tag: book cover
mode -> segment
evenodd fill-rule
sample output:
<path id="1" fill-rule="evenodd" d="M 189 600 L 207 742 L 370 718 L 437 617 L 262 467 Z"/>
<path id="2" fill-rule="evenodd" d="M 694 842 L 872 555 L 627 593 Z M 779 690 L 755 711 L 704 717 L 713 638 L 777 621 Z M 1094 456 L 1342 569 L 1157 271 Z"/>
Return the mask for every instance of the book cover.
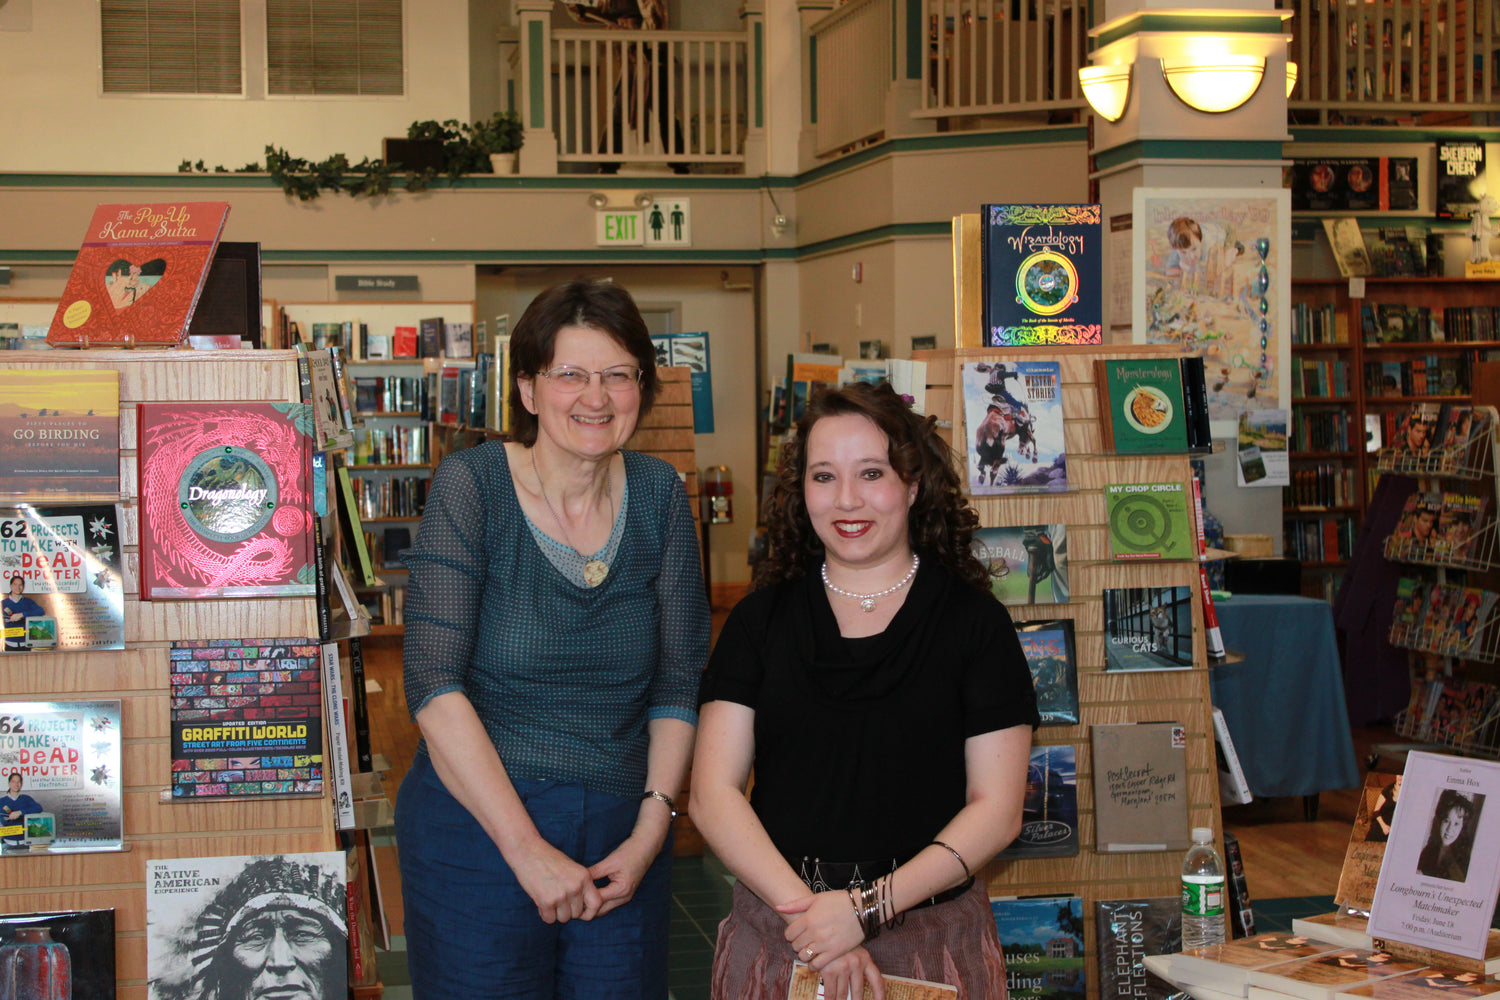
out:
<path id="1" fill-rule="evenodd" d="M 1172 560 L 1197 559 L 1197 547 L 1192 520 L 1188 510 L 1188 497 L 1184 483 L 1132 483 L 1105 485 L 1105 494 L 1111 555 L 1115 560 Z"/>
<path id="2" fill-rule="evenodd" d="M 1484 957 L 1476 959 L 1453 955 L 1447 952 L 1391 940 L 1372 940 L 1368 947 L 1386 951 L 1401 959 L 1439 968 L 1448 975 L 1467 974 L 1473 979 L 1500 973 L 1500 930 L 1492 928 L 1489 932 Z"/>
<path id="3" fill-rule="evenodd" d="M 1462 493 L 1444 493 L 1438 528 L 1438 541 L 1434 547 L 1439 555 L 1452 559 L 1466 559 L 1471 557 L 1476 536 L 1484 525 L 1488 504 L 1488 497 L 1480 494 Z"/>
<path id="4" fill-rule="evenodd" d="M 341 830 L 353 829 L 355 825 L 351 772 L 355 769 L 351 766 L 349 703 L 344 687 L 337 642 L 324 642 L 319 647 L 319 667 L 327 693 L 324 703 L 328 728 L 328 745 L 329 749 L 328 772 L 337 828 Z"/>
<path id="5" fill-rule="evenodd" d="M 229 210 L 228 202 L 179 202 L 151 204 L 109 204 L 96 207 L 46 337 L 51 345 L 176 345 L 185 338 Z"/>
<path id="6" fill-rule="evenodd" d="M 1191 587 L 1185 586 L 1104 589 L 1103 594 L 1105 654 L 1105 670 L 1112 671 L 1184 670 L 1193 667 Z"/>
<path id="7" fill-rule="evenodd" d="M 0 845 L 6 853 L 17 851 L 110 851 L 122 848 L 121 701 L 0 702 L 0 772 L 8 776 L 7 794 L 0 798 Z M 30 820 L 39 814 L 53 817 L 40 831 L 32 831 Z"/>
<path id="8" fill-rule="evenodd" d="M 0 368 L 0 493 L 119 493 L 119 372 L 112 369 L 63 370 Z"/>
<path id="9" fill-rule="evenodd" d="M 1339 906 L 1368 913 L 1370 908 L 1391 829 L 1402 781 L 1402 775 L 1373 771 L 1366 774 L 1334 898 Z"/>
<path id="10" fill-rule="evenodd" d="M 1478 139 L 1443 139 L 1436 142 L 1436 178 L 1435 215 L 1439 219 L 1468 220 L 1485 191 L 1485 143 Z"/>
<path id="11" fill-rule="evenodd" d="M 473 324 L 468 322 L 445 322 L 443 326 L 443 357 L 451 359 L 472 359 L 475 353 Z"/>
<path id="12" fill-rule="evenodd" d="M 440 317 L 420 319 L 418 323 L 417 357 L 425 358 L 440 358 L 443 354 L 444 320 Z"/>
<path id="13" fill-rule="evenodd" d="M 337 515 L 343 543 L 344 561 L 359 582 L 365 587 L 376 587 L 379 583 L 368 547 L 349 469 L 341 463 L 336 465 L 336 478 L 338 482 Z"/>
<path id="14" fill-rule="evenodd" d="M 188 336 L 228 337 L 233 347 L 258 348 L 263 347 L 261 245 L 257 242 L 238 242 L 220 241 L 217 245 L 188 329 Z"/>
<path id="15" fill-rule="evenodd" d="M 1192 843 L 1189 835 L 1186 748 L 1186 728 L 1174 722 L 1145 722 L 1091 726 L 1096 852 L 1103 853 L 1184 850 Z"/>
<path id="16" fill-rule="evenodd" d="M 393 328 L 392 336 L 391 353 L 392 358 L 415 358 L 419 356 L 419 343 L 418 326 L 398 325 Z"/>
<path id="17" fill-rule="evenodd" d="M 1390 638 L 1392 643 L 1398 645 L 1410 645 L 1416 641 L 1429 590 L 1432 584 L 1418 577 L 1400 577 L 1397 582 L 1396 603 L 1393 612 Z"/>
<path id="18" fill-rule="evenodd" d="M 315 595 L 312 543 L 313 516 L 309 482 L 312 422 L 307 406 L 287 403 L 139 403 L 140 595 L 146 600 L 255 596 L 275 597 Z"/>
<path id="19" fill-rule="evenodd" d="M 1182 367 L 1176 358 L 1145 358 L 1137 359 L 1095 360 L 1095 374 L 1105 445 L 1118 454 L 1155 454 L 1187 451 L 1188 446 L 1188 413 L 1184 396 Z"/>
<path id="20" fill-rule="evenodd" d="M 1346 277 L 1366 276 L 1373 273 L 1373 267 L 1357 218 L 1323 218 L 1322 223 L 1341 276 Z"/>
<path id="21" fill-rule="evenodd" d="M 249 798 L 270 796 L 323 795 L 322 708 L 316 641 L 308 638 L 254 639 L 176 640 L 169 651 L 171 702 L 171 790 L 174 798 Z"/>
<path id="22" fill-rule="evenodd" d="M 1238 839 L 1232 833 L 1224 831 L 1224 861 L 1227 871 L 1227 910 L 1230 917 L 1230 936 L 1236 938 L 1251 937 L 1257 932 L 1243 858 Z"/>
<path id="23" fill-rule="evenodd" d="M 16 943 L 20 931 L 45 928 L 51 941 L 62 946 L 69 956 L 71 996 L 83 1000 L 112 1000 L 116 997 L 115 958 L 115 912 L 112 908 L 55 912 L 13 913 L 0 915 L 0 948 Z M 0 972 L 0 984 L 8 982 Z"/>
<path id="24" fill-rule="evenodd" d="M 337 348 L 310 351 L 306 358 L 311 384 L 311 398 L 305 401 L 310 403 L 315 427 L 314 446 L 318 451 L 328 451 L 352 446 L 353 434 L 344 417 L 344 409 L 338 386 L 338 376 L 333 355 Z"/>
<path id="25" fill-rule="evenodd" d="M 1174 954 L 1181 951 L 1181 901 L 1177 896 L 1129 899 L 1099 900 L 1094 903 L 1097 945 L 1099 994 L 1102 999 L 1162 1000 L 1178 992 L 1177 988 L 1147 970 L 1144 961 L 1146 956 Z"/>
<path id="26" fill-rule="evenodd" d="M 1079 852 L 1079 843 L 1075 747 L 1070 745 L 1034 746 L 1030 754 L 1021 829 L 1015 841 L 997 856 L 1003 859 L 1076 856 Z"/>
<path id="27" fill-rule="evenodd" d="M 0 576 L 7 593 L 0 605 L 6 652 L 124 649 L 124 606 L 121 520 L 119 508 L 112 504 L 0 505 Z"/>
<path id="28" fill-rule="evenodd" d="M 1050 344 L 1102 344 L 1102 208 L 1096 204 L 988 205 L 981 206 L 982 316 L 985 346 L 1038 346 Z"/>
<path id="29" fill-rule="evenodd" d="M 1304 1000 L 1332 1000 L 1333 993 L 1382 979 L 1414 973 L 1424 967 L 1420 964 L 1401 960 L 1383 951 L 1347 948 L 1251 971 L 1249 975 L 1250 997 L 1257 998 L 1256 987 L 1268 991 L 1269 995 L 1265 1000 L 1273 1000 L 1278 993 L 1298 997 Z"/>
<path id="30" fill-rule="evenodd" d="M 1250 971 L 1335 950 L 1332 946 L 1312 941 L 1303 936 L 1277 931 L 1182 952 L 1171 959 L 1171 974 L 1176 981 L 1218 989 L 1243 996 L 1248 988 Z"/>
<path id="31" fill-rule="evenodd" d="M 1065 604 L 1069 602 L 1067 539 L 1065 524 L 980 528 L 974 532 L 971 545 L 975 555 L 987 568 L 991 577 L 991 590 L 1000 601 L 1009 607 L 1021 604 Z"/>
<path id="32" fill-rule="evenodd" d="M 1368 916 L 1345 911 L 1339 911 L 1292 919 L 1292 930 L 1315 940 L 1346 948 L 1373 948 L 1373 940 L 1368 933 Z"/>
<path id="33" fill-rule="evenodd" d="M 1216 766 L 1222 805 L 1248 804 L 1253 798 L 1226 720 L 1221 710 L 1215 706 L 1212 713 L 1215 747 Z M 1229 836 L 1226 832 L 1226 849 Z"/>
<path id="34" fill-rule="evenodd" d="M 1336 996 L 1345 1000 L 1474 1000 L 1500 993 L 1500 979 L 1484 976 L 1478 973 L 1432 967 L 1413 975 L 1385 979 L 1339 991 Z"/>
<path id="35" fill-rule="evenodd" d="M 1060 362 L 1051 361 L 965 362 L 962 366 L 963 403 L 967 436 L 967 480 L 971 495 L 986 495 L 1066 491 L 1068 486 L 1064 436 Z"/>
<path id="36" fill-rule="evenodd" d="M 1007 996 L 1013 1000 L 1082 1000 L 1086 993 L 1085 941 L 1081 897 L 1058 896 L 992 898 L 990 902 L 1005 963 Z"/>
<path id="37" fill-rule="evenodd" d="M 1500 809 L 1486 807 L 1490 797 L 1500 792 L 1500 763 L 1413 751 L 1407 755 L 1404 779 L 1371 908 L 1369 932 L 1377 942 L 1388 939 L 1474 959 L 1485 958 L 1490 921 L 1500 890 Z"/>
<path id="38" fill-rule="evenodd" d="M 237 982 L 251 980 L 274 960 L 278 979 L 302 983 L 305 997 L 341 998 L 347 995 L 349 951 L 344 851 L 314 853 L 147 860 L 146 865 L 146 973 L 152 999 L 229 996 Z"/>
<path id="39" fill-rule="evenodd" d="M 943 983 L 883 974 L 880 975 L 886 1000 L 958 1000 L 958 987 Z M 820 975 L 808 965 L 799 961 L 793 964 L 787 1000 L 823 1000 L 824 992 Z M 868 983 L 864 983 L 862 1000 L 873 1000 L 874 995 Z"/>
<path id="40" fill-rule="evenodd" d="M 1078 687 L 1074 638 L 1074 623 L 1071 618 L 1041 621 L 1031 621 L 1015 624 L 1018 635 L 1032 675 L 1042 726 L 1075 725 L 1079 722 Z"/>

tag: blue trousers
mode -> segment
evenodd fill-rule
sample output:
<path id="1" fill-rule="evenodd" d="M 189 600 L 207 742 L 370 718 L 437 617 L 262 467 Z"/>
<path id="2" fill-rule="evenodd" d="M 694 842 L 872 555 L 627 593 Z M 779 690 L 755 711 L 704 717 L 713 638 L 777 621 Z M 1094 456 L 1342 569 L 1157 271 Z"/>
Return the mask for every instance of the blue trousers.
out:
<path id="1" fill-rule="evenodd" d="M 671 836 L 649 869 L 630 902 L 595 920 L 545 924 L 491 839 L 443 785 L 426 754 L 419 752 L 398 793 L 396 823 L 410 976 L 415 1000 L 527 998 L 533 1000 L 663 1000 L 667 995 L 666 973 L 670 900 Z M 576 783 L 520 780 L 513 783 L 542 838 L 585 867 L 602 859 L 629 835 L 637 818 L 640 801 L 588 791 Z"/>

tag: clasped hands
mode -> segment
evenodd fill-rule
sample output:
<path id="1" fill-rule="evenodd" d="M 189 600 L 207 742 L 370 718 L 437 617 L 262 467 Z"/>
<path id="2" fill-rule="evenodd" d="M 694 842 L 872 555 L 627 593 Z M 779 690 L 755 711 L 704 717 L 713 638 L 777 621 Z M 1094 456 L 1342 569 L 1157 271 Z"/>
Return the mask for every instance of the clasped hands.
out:
<path id="1" fill-rule="evenodd" d="M 539 837 L 516 860 L 507 859 L 521 886 L 536 905 L 539 917 L 546 923 L 563 923 L 575 919 L 587 921 L 603 915 L 629 901 L 661 848 L 660 840 L 654 846 L 639 834 L 632 834 L 607 856 L 588 868 L 579 864 Z"/>
<path id="2" fill-rule="evenodd" d="M 875 1000 L 884 1000 L 883 983 L 878 969 L 869 954 L 863 947 L 864 933 L 847 892 L 843 890 L 833 890 L 804 896 L 776 907 L 777 912 L 791 919 L 784 935 L 801 960 L 820 973 L 828 1000 L 861 1000 L 865 983 L 869 986 Z"/>

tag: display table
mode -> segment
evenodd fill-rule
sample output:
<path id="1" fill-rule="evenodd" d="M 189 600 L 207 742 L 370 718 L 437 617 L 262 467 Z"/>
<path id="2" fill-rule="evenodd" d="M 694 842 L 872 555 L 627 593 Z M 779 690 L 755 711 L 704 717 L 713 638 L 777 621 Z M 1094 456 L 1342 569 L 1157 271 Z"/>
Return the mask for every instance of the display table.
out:
<path id="1" fill-rule="evenodd" d="M 1321 790 L 1359 787 L 1361 780 L 1348 721 L 1331 610 L 1325 601 L 1295 596 L 1241 594 L 1215 604 L 1226 646 L 1243 654 L 1243 661 L 1212 666 L 1211 699 L 1224 715 L 1252 793 L 1257 797 L 1307 796 L 1310 819 L 1316 815 L 1316 797 Z"/>

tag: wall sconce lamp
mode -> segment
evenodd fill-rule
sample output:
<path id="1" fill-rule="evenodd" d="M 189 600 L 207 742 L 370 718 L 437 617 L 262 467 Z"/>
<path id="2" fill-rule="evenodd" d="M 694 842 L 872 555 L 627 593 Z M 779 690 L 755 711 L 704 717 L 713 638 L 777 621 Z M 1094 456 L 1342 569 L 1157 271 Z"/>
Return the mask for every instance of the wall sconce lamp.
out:
<path id="1" fill-rule="evenodd" d="M 1289 60 L 1286 64 L 1286 95 L 1289 100 L 1295 89 L 1298 78 L 1299 67 L 1297 63 Z"/>
<path id="2" fill-rule="evenodd" d="M 654 196 L 647 191 L 633 192 L 624 191 L 611 193 L 601 192 L 593 192 L 588 195 L 588 205 L 596 210 L 611 209 L 646 209 L 654 203 Z"/>
<path id="3" fill-rule="evenodd" d="M 1240 107 L 1254 95 L 1263 77 L 1266 61 L 1265 57 L 1223 54 L 1206 57 L 1191 56 L 1162 58 L 1161 63 L 1166 82 L 1175 95 L 1191 108 L 1208 113 L 1222 113 Z"/>
<path id="4" fill-rule="evenodd" d="M 1095 113 L 1109 122 L 1118 121 L 1127 106 L 1133 63 L 1110 65 L 1083 67 L 1078 70 L 1080 85 L 1086 100 Z"/>

